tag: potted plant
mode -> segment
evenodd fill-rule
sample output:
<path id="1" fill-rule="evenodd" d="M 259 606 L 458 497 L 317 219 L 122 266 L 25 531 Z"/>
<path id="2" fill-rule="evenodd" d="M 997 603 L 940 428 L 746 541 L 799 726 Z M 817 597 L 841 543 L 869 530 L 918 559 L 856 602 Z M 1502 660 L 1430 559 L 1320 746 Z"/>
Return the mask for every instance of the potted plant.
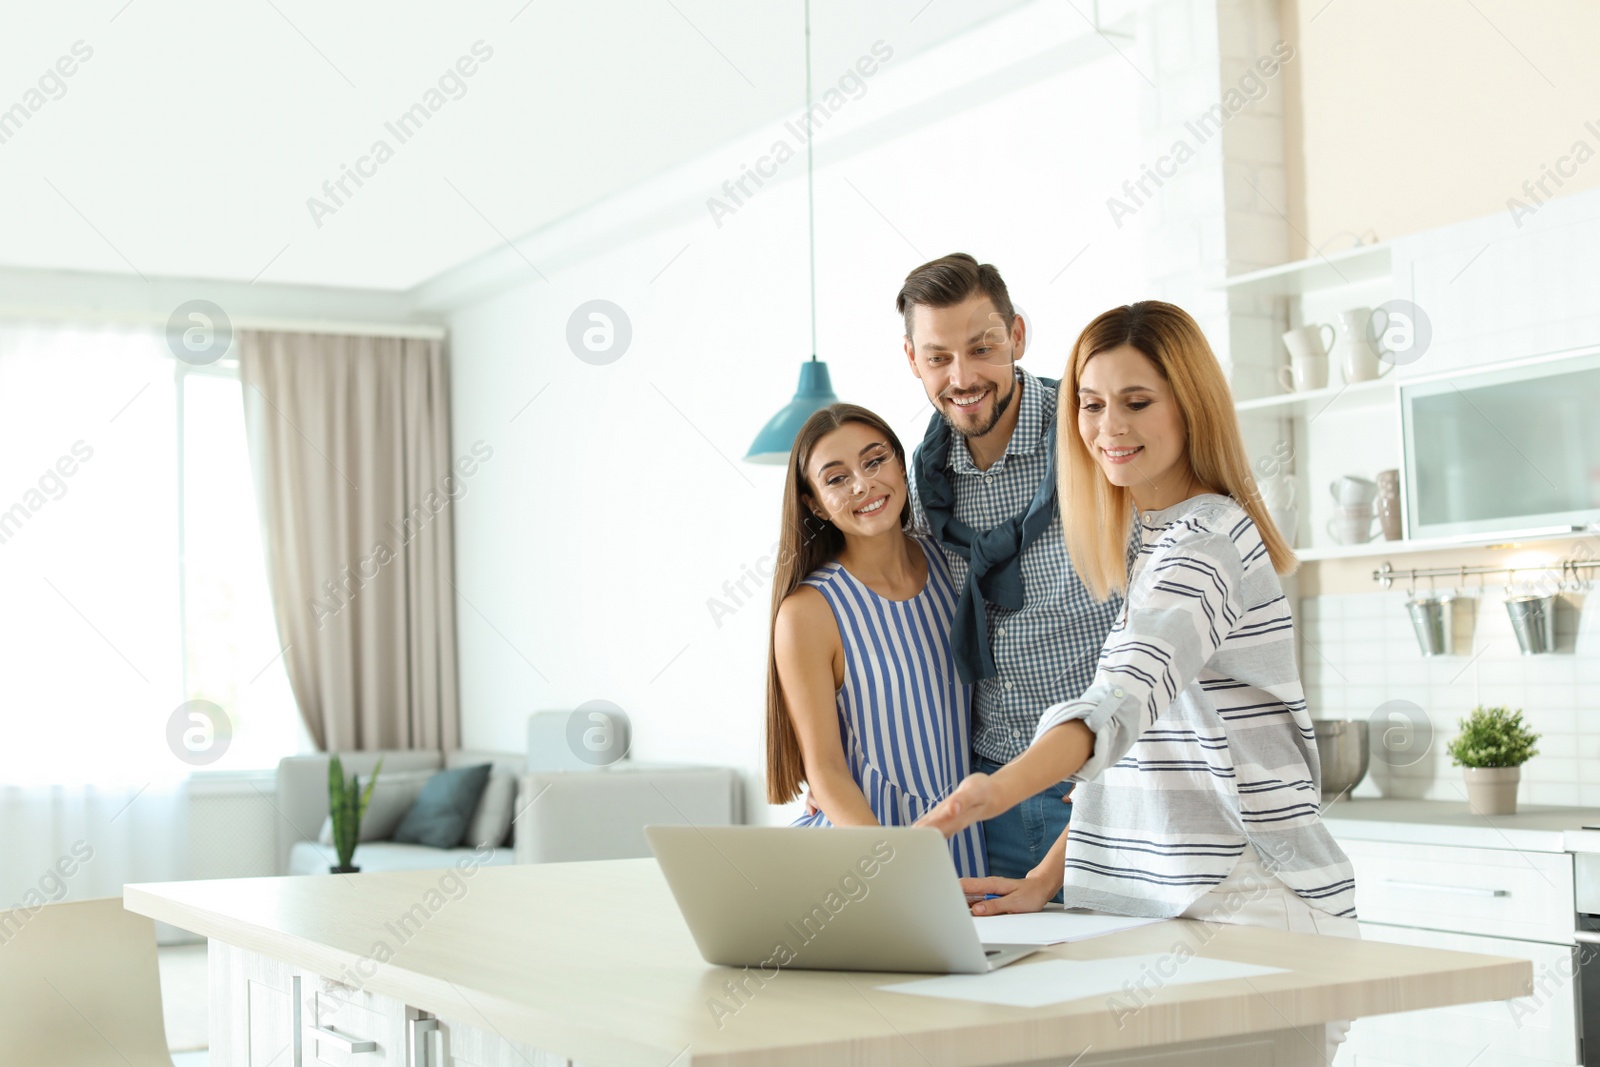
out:
<path id="1" fill-rule="evenodd" d="M 1474 813 L 1488 815 L 1515 814 L 1521 765 L 1539 753 L 1535 745 L 1540 737 L 1524 726 L 1521 709 L 1479 706 L 1460 722 L 1461 733 L 1447 746 L 1454 765 L 1463 767 L 1470 808 Z"/>
<path id="2" fill-rule="evenodd" d="M 350 864 L 359 839 L 359 828 L 382 764 L 380 758 L 364 791 L 360 788 L 359 775 L 354 775 L 346 782 L 338 755 L 332 755 L 329 764 L 329 807 L 338 865 L 330 868 L 331 873 L 356 873 L 360 868 Z"/>

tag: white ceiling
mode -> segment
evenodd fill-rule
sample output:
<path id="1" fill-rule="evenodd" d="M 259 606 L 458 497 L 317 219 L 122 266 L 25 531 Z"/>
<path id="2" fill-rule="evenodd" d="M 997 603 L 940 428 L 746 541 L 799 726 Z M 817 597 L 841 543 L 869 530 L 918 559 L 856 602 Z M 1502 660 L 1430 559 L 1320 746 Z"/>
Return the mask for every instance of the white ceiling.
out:
<path id="1" fill-rule="evenodd" d="M 0 267 L 43 268 L 401 290 L 625 188 L 778 116 L 799 112 L 804 95 L 801 0 L 501 0 L 483 4 L 312 3 L 307 0 L 99 0 L 92 4 L 25 4 L 7 0 L 0 37 L 0 113 L 19 103 L 38 107 L 0 146 Z M 813 74 L 819 84 L 835 79 L 881 38 L 900 56 L 912 55 L 1026 0 L 813 0 Z M 405 144 L 386 128 L 480 40 L 493 53 Z M 394 155 L 317 226 L 306 202 L 351 166 L 381 137 Z M 93 54 L 42 103 L 24 94 L 80 40 Z"/>

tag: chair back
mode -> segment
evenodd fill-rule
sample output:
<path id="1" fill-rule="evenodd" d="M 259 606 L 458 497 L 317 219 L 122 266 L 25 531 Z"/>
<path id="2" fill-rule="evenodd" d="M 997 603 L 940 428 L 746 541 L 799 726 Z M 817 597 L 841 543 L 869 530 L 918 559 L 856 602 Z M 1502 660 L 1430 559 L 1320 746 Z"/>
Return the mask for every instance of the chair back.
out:
<path id="1" fill-rule="evenodd" d="M 154 924 L 151 918 L 126 911 L 118 897 L 0 910 L 0 1061 L 19 1064 L 48 1064 L 52 1067 L 173 1067 L 165 1033 Z"/>

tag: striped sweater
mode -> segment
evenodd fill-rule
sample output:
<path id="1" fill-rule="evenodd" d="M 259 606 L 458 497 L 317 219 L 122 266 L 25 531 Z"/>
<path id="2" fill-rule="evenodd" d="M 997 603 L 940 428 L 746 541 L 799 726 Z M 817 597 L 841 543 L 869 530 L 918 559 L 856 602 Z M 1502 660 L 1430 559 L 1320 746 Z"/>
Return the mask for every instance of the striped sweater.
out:
<path id="1" fill-rule="evenodd" d="M 1295 657 L 1294 631 L 1289 605 L 1253 520 L 1229 497 L 1206 493 L 1141 517 L 1142 545 L 1131 573 L 1127 609 L 1102 648 L 1094 681 L 1081 698 L 1047 708 L 1034 737 L 1063 722 L 1080 718 L 1095 734 L 1094 752 L 1078 773 L 1065 864 L 1065 904 L 1143 916 L 1174 917 L 1227 876 L 1246 847 L 1253 846 L 1261 862 L 1310 905 L 1338 917 L 1355 915 L 1353 867 L 1320 819 L 1320 764 Z"/>

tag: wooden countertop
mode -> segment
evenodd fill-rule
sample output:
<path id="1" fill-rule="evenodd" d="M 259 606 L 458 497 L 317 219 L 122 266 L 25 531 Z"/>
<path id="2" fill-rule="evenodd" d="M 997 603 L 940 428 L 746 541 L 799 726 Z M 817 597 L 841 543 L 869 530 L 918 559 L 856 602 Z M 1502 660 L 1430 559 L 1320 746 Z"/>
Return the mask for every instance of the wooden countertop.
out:
<path id="1" fill-rule="evenodd" d="M 1173 951 L 1180 943 L 1198 955 L 1290 968 L 1282 975 L 1153 989 L 1141 1011 L 1120 1017 L 1103 996 L 1026 1009 L 878 992 L 875 987 L 907 980 L 904 975 L 783 970 L 719 1023 L 709 1007 L 714 997 L 729 1003 L 724 983 L 744 973 L 703 963 L 653 859 L 477 869 L 459 884 L 442 871 L 217 880 L 128 885 L 123 899 L 130 910 L 315 972 L 585 1063 L 647 1067 L 864 1061 L 938 1067 L 1003 1063 L 1143 1047 L 1528 994 L 1532 976 L 1528 961 L 1232 926 L 1170 921 L 1050 949 L 1040 956 L 1083 959 Z"/>

